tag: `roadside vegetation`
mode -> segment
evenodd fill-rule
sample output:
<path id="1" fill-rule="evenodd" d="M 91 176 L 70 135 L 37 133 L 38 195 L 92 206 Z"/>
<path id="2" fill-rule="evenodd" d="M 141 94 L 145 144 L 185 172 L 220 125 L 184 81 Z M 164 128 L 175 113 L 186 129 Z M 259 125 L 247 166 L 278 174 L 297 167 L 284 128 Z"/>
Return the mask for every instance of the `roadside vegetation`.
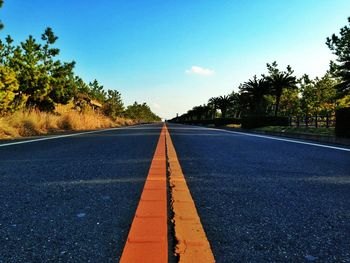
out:
<path id="1" fill-rule="evenodd" d="M 31 35 L 28 38 L 16 45 L 10 35 L 0 40 L 0 138 L 34 135 L 69 130 L 95 129 L 146 122 L 160 121 L 159 117 L 151 111 L 150 107 L 145 103 L 136 103 L 125 107 L 120 94 L 117 90 L 110 89 L 106 90 L 96 79 L 87 83 L 74 72 L 75 61 L 64 62 L 59 59 L 60 50 L 54 46 L 58 38 L 54 33 L 52 29 L 48 27 L 43 33 L 39 41 Z M 0 8 L 4 2 L 0 0 Z M 0 20 L 0 30 L 3 26 Z"/>
<path id="2" fill-rule="evenodd" d="M 334 128 L 328 128 L 320 127 L 322 128 L 306 127 L 301 127 L 271 126 L 265 126 L 267 127 L 262 127 L 254 129 L 257 131 L 272 132 L 291 134 L 301 134 L 312 135 L 331 136 L 335 136 L 335 132 Z"/>
<path id="3" fill-rule="evenodd" d="M 196 106 L 191 109 L 186 113 L 170 120 L 176 122 L 206 124 L 218 124 L 217 126 L 230 124 L 236 127 L 245 119 L 250 122 L 264 119 L 267 125 L 280 125 L 280 121 L 286 123 L 282 116 L 298 116 L 309 119 L 319 115 L 331 118 L 338 109 L 350 107 L 350 16 L 348 19 L 349 24 L 340 29 L 339 35 L 334 34 L 330 37 L 326 39 L 326 44 L 332 53 L 337 57 L 336 61 L 331 61 L 329 69 L 324 76 L 312 79 L 306 74 L 300 77 L 295 76 L 294 72 L 291 66 L 282 69 L 278 66 L 277 62 L 267 63 L 267 72 L 259 76 L 255 75 L 250 79 L 239 85 L 238 90 L 226 95 L 210 98 L 207 104 Z M 292 130 L 306 131 L 311 132 L 311 129 L 300 127 Z M 320 128 L 313 130 L 313 132 L 321 132 Z"/>
<path id="4" fill-rule="evenodd" d="M 88 110 L 82 113 L 71 109 L 71 104 L 67 105 L 61 105 L 57 107 L 54 115 L 53 113 L 36 110 L 29 111 L 25 110 L 21 111 L 17 111 L 12 114 L 7 115 L 0 118 L 0 138 L 9 138 L 30 136 L 69 131 L 88 130 L 106 128 L 129 125 L 135 124 L 135 120 L 129 119 L 122 117 L 118 117 L 114 119 L 108 117 L 103 114 L 100 114 L 93 110 Z"/>

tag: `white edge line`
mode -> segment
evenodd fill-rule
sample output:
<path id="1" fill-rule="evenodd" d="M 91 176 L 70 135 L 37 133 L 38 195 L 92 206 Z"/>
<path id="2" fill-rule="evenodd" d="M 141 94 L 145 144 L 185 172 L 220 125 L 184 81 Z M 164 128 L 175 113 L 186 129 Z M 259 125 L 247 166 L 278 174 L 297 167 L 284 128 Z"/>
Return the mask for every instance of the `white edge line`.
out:
<path id="1" fill-rule="evenodd" d="M 87 134 L 97 133 L 115 130 L 131 129 L 130 128 L 143 126 L 148 124 L 140 124 L 142 125 L 137 125 L 125 127 L 118 127 L 106 129 L 97 130 L 82 132 L 69 134 L 54 136 L 49 136 L 41 138 L 35 139 L 31 139 L 22 141 L 0 144 L 0 148 L 1 147 L 16 145 L 29 143 L 42 141 L 49 140 L 64 138 L 69 137 L 77 136 Z"/>
<path id="2" fill-rule="evenodd" d="M 214 130 L 229 133 L 242 135 L 249 136 L 263 138 L 280 141 L 282 141 L 300 144 L 308 145 L 313 146 L 326 148 L 344 151 L 350 152 L 350 150 L 349 148 L 345 148 L 327 145 L 320 144 L 308 142 L 299 141 L 290 139 L 280 138 L 275 137 L 249 133 L 241 132 L 229 131 L 229 130 L 213 128 L 203 127 L 199 127 L 202 129 Z"/>
<path id="3" fill-rule="evenodd" d="M 289 142 L 294 143 L 307 145 L 326 148 L 332 149 L 345 151 L 350 152 L 350 149 L 346 148 L 333 146 L 320 144 L 308 142 L 299 141 L 290 139 L 280 138 L 262 135 L 245 133 L 243 132 L 237 132 L 225 130 L 221 130 L 221 131 L 229 133 L 237 134 L 241 134 L 247 136 L 257 137 L 269 139 L 274 140 Z M 213 130 L 219 130 L 221 129 L 217 129 L 213 128 Z"/>

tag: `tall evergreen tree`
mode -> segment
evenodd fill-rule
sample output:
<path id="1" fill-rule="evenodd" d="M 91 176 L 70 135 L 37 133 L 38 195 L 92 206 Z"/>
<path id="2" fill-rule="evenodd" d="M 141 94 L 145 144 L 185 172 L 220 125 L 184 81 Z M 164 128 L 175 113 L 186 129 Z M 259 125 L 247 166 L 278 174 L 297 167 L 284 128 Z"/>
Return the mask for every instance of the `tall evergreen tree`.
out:
<path id="1" fill-rule="evenodd" d="M 335 110 L 336 104 L 336 91 L 335 87 L 337 83 L 337 81 L 331 78 L 330 74 L 326 73 L 321 79 L 317 77 L 313 80 L 310 79 L 308 75 L 305 74 L 299 81 L 300 85 L 300 91 L 301 95 L 300 102 L 302 113 L 307 116 L 317 114 L 324 114 L 329 113 Z"/>
<path id="2" fill-rule="evenodd" d="M 3 65 L 10 66 L 9 63 L 11 60 L 11 58 L 13 55 L 15 48 L 13 45 L 13 39 L 8 35 L 5 39 L 5 44 L 1 39 L 0 42 L 0 64 Z"/>
<path id="3" fill-rule="evenodd" d="M 336 87 L 338 91 L 339 97 L 346 95 L 350 95 L 350 16 L 348 19 L 349 25 L 344 27 L 340 29 L 340 35 L 338 36 L 333 33 L 332 37 L 328 37 L 326 43 L 329 48 L 337 57 L 336 62 L 331 61 L 331 70 L 334 76 L 340 78 L 341 82 Z"/>
<path id="4" fill-rule="evenodd" d="M 68 103 L 76 91 L 73 69 L 74 69 L 75 62 L 63 63 L 55 58 L 59 53 L 59 49 L 53 47 L 57 39 L 51 28 L 47 28 L 41 38 L 44 44 L 38 43 L 33 36 L 29 36 L 26 40 L 16 47 L 12 46 L 13 41 L 9 35 L 6 39 L 6 43 L 2 45 L 1 52 L 1 63 L 11 68 L 15 71 L 19 84 L 19 92 L 16 96 L 19 101 L 25 98 L 27 99 L 27 107 L 32 108 L 37 108 L 44 111 L 53 111 L 55 107 L 55 103 L 59 103 L 64 104 Z"/>
<path id="5" fill-rule="evenodd" d="M 103 106 L 103 110 L 104 114 L 114 119 L 122 116 L 124 109 L 124 105 L 121 98 L 121 94 L 118 91 L 114 90 L 108 90 L 108 93 L 106 101 Z"/>
<path id="6" fill-rule="evenodd" d="M 19 87 L 18 81 L 17 81 L 15 72 L 9 68 L 4 66 L 0 66 L 0 116 L 3 115 L 8 112 L 13 112 L 16 108 L 15 97 L 18 91 Z"/>
<path id="7" fill-rule="evenodd" d="M 0 30 L 3 29 L 4 25 L 0 19 Z M 0 0 L 0 8 L 1 8 L 3 4 L 3 0 Z"/>
<path id="8" fill-rule="evenodd" d="M 94 81 L 89 83 L 90 93 L 89 95 L 94 99 L 95 99 L 101 102 L 101 103 L 105 101 L 107 96 L 107 94 L 105 90 L 104 89 L 103 85 L 100 85 L 98 81 L 95 79 Z"/>
<path id="9" fill-rule="evenodd" d="M 10 63 L 16 72 L 17 76 L 20 86 L 21 96 L 28 95 L 27 106 L 31 108 L 37 107 L 41 110 L 53 110 L 54 108 L 53 101 L 47 96 L 50 92 L 51 88 L 50 82 L 52 77 L 48 74 L 46 70 L 45 65 L 41 63 L 42 54 L 41 53 L 41 45 L 37 43 L 33 36 L 29 36 L 27 40 L 23 42 L 21 42 L 20 47 L 15 49 L 14 54 Z"/>
<path id="10" fill-rule="evenodd" d="M 136 102 L 134 102 L 134 104 L 128 106 L 126 110 L 125 111 L 125 116 L 128 118 L 141 122 L 159 121 L 162 119 L 152 112 L 150 108 L 146 103 L 140 104 Z"/>

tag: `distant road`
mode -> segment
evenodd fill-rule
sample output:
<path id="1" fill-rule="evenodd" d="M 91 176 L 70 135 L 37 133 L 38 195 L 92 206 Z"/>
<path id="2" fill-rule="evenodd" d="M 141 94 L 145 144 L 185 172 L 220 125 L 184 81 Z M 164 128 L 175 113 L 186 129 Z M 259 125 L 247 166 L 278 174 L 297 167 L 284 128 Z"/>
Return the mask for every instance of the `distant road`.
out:
<path id="1" fill-rule="evenodd" d="M 0 262 L 117 262 L 125 243 L 129 228 L 135 211 L 158 139 L 162 124 L 156 124 L 104 131 L 15 145 L 0 147 Z"/>
<path id="2" fill-rule="evenodd" d="M 217 262 L 336 262 L 350 262 L 350 153 L 348 148 L 327 148 L 320 146 L 273 139 L 192 126 L 170 125 L 169 129 L 181 164 Z"/>
<path id="3" fill-rule="evenodd" d="M 350 149 L 336 146 L 266 137 L 192 126 L 169 124 L 168 128 L 179 160 L 215 258 L 218 263 L 247 262 L 350 262 Z M 0 262 L 118 262 L 127 237 L 159 137 L 162 124 L 153 124 L 75 134 L 56 138 L 44 137 L 31 142 L 15 141 L 0 142 Z"/>

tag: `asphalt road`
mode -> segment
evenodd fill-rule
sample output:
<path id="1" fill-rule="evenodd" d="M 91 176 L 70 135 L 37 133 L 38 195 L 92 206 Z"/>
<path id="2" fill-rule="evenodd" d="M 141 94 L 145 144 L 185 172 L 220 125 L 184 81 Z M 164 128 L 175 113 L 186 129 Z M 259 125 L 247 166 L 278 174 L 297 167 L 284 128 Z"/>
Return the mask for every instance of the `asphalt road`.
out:
<path id="1" fill-rule="evenodd" d="M 29 143 L 0 147 L 0 262 L 117 262 L 124 246 L 130 225 L 135 212 L 154 152 L 162 124 L 134 127 Z"/>
<path id="2" fill-rule="evenodd" d="M 177 153 L 217 262 L 350 262 L 350 152 L 334 149 L 227 132 L 191 126 L 179 126 L 170 124 L 169 128 Z M 8 142 L 0 142 L 0 262 L 117 262 L 122 251 L 141 193 L 162 125 L 158 124 L 105 131 L 2 147 Z"/>
<path id="3" fill-rule="evenodd" d="M 170 125 L 169 129 L 182 167 L 215 257 L 218 263 L 247 262 L 350 262 L 350 152 L 334 149 L 232 133 L 191 126 Z"/>

